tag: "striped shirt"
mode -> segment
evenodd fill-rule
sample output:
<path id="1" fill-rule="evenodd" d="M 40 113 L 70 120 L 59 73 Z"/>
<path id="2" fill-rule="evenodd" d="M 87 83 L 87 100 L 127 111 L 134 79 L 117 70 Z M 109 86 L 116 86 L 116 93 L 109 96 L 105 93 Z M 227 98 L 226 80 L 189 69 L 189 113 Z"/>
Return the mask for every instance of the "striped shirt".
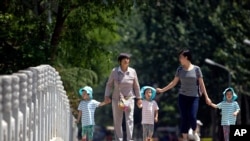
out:
<path id="1" fill-rule="evenodd" d="M 179 95 L 180 94 L 187 96 L 199 97 L 198 88 L 199 87 L 197 83 L 197 81 L 199 77 L 203 77 L 201 70 L 199 66 L 194 65 L 193 69 L 192 69 L 188 71 L 184 69 L 183 68 L 182 66 L 178 67 L 175 76 L 178 77 L 179 77 L 181 83 L 179 91 Z"/>
<path id="2" fill-rule="evenodd" d="M 235 116 L 232 114 L 238 110 L 240 110 L 240 108 L 237 102 L 235 101 L 231 102 L 223 101 L 217 104 L 217 105 L 220 110 L 221 108 L 221 114 L 222 116 L 221 121 L 221 125 L 235 125 L 236 123 L 236 116 Z"/>
<path id="3" fill-rule="evenodd" d="M 125 72 L 122 71 L 120 67 L 117 67 L 113 69 L 106 84 L 105 95 L 106 96 L 110 96 L 112 91 L 113 91 L 112 98 L 116 100 L 119 100 L 120 96 L 120 94 L 126 97 L 127 96 L 136 96 L 137 98 L 141 98 L 140 93 L 140 88 L 136 71 L 133 68 L 129 67 L 128 66 L 128 70 Z"/>
<path id="4" fill-rule="evenodd" d="M 154 124 L 155 111 L 158 110 L 159 110 L 159 108 L 156 102 L 153 99 L 152 101 L 142 100 L 142 122 L 140 123 L 145 124 Z"/>
<path id="5" fill-rule="evenodd" d="M 94 114 L 95 114 L 95 110 L 99 105 L 101 103 L 95 100 L 91 100 L 87 101 L 85 100 L 81 100 L 80 105 L 79 103 L 78 110 L 81 111 L 82 111 L 81 122 L 82 122 L 82 126 L 95 125 Z"/>

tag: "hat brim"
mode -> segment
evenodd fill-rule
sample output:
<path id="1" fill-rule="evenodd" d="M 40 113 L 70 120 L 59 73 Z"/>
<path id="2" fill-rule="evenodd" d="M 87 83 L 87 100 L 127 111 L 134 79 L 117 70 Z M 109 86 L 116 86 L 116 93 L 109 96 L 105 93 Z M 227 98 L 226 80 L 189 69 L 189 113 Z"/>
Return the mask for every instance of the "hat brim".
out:
<path id="1" fill-rule="evenodd" d="M 120 53 L 120 55 L 118 57 L 118 61 L 119 61 L 124 58 L 131 58 L 132 55 L 127 53 Z"/>
<path id="2" fill-rule="evenodd" d="M 78 95 L 82 97 L 83 90 L 84 92 L 85 90 L 90 97 L 92 100 L 92 94 L 88 89 L 84 87 L 84 88 L 79 89 Z"/>
<path id="3" fill-rule="evenodd" d="M 140 91 L 140 96 L 141 94 L 142 99 L 145 99 L 145 94 L 144 94 L 146 89 L 151 89 L 152 93 L 151 97 L 149 98 L 152 100 L 155 98 L 156 94 L 156 89 L 152 87 L 148 86 L 143 86 L 145 87 L 142 87 Z"/>

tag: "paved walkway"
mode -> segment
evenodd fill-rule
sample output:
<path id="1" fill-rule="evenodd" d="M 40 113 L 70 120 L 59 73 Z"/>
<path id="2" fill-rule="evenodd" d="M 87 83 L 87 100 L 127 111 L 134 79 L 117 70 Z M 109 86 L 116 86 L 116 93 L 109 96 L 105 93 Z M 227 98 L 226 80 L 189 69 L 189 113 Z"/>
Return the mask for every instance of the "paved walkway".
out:
<path id="1" fill-rule="evenodd" d="M 59 137 L 54 137 L 54 138 L 49 141 L 62 141 L 64 140 Z"/>

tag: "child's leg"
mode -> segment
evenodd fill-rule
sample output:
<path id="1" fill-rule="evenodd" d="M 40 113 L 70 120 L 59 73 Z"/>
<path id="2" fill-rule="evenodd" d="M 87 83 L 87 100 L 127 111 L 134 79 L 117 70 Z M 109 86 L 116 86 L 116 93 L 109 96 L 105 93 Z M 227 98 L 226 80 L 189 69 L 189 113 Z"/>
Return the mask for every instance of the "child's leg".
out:
<path id="1" fill-rule="evenodd" d="M 143 129 L 143 141 L 150 141 L 152 138 L 154 129 L 154 125 L 148 124 L 144 124 L 142 125 Z"/>
<path id="2" fill-rule="evenodd" d="M 86 126 L 83 126 L 82 129 L 82 141 L 86 141 L 87 138 L 86 137 L 87 133 Z"/>
<path id="3" fill-rule="evenodd" d="M 87 128 L 87 137 L 88 141 L 92 141 L 93 140 L 94 126 L 93 125 L 89 125 Z"/>
<path id="4" fill-rule="evenodd" d="M 147 128 L 146 124 L 142 124 L 143 132 L 143 141 L 146 141 L 147 137 Z"/>
<path id="5" fill-rule="evenodd" d="M 87 138 L 85 134 L 83 137 L 82 135 L 82 141 L 87 141 Z"/>
<path id="6" fill-rule="evenodd" d="M 223 125 L 223 129 L 224 139 L 225 141 L 229 141 L 229 137 L 230 127 L 229 125 Z"/>
<path id="7" fill-rule="evenodd" d="M 152 139 L 154 132 L 154 125 L 153 124 L 149 124 L 148 127 L 148 139 Z"/>
<path id="8" fill-rule="evenodd" d="M 147 141 L 151 141 L 151 140 L 153 136 L 154 129 L 154 125 L 152 124 L 148 124 L 148 134 Z"/>

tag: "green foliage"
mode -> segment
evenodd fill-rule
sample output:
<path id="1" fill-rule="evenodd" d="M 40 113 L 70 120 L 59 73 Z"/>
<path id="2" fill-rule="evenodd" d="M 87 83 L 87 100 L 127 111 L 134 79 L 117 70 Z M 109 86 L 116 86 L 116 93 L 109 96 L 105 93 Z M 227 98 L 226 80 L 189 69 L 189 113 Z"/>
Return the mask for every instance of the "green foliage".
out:
<path id="1" fill-rule="evenodd" d="M 0 13 L 0 57 L 0 64 L 1 69 L 0 73 L 12 73 L 20 69 L 24 69 L 31 66 L 35 66 L 47 62 L 48 58 L 46 56 L 48 52 L 49 44 L 46 40 L 46 34 L 40 31 L 43 26 L 43 22 L 39 22 L 35 16 L 27 10 L 24 9 L 19 11 L 22 11 L 23 15 L 18 14 L 18 9 L 12 13 L 4 12 Z"/>
<path id="2" fill-rule="evenodd" d="M 98 11 L 98 7 L 94 5 L 88 5 L 92 8 L 86 10 L 85 7 L 81 7 L 72 12 L 68 17 L 65 23 L 65 32 L 61 35 L 62 41 L 60 44 L 60 48 L 58 52 L 58 56 L 57 60 L 58 60 L 63 64 L 70 64 L 70 66 L 81 67 L 86 69 L 93 70 L 98 76 L 100 81 L 107 76 L 112 66 L 112 62 L 110 58 L 113 54 L 112 50 L 107 46 L 119 40 L 119 36 L 114 32 L 116 27 L 114 21 L 108 19 L 108 17 L 114 14 L 114 11 L 108 11 L 105 13 L 102 11 Z"/>
<path id="3" fill-rule="evenodd" d="M 96 73 L 90 70 L 81 68 L 71 67 L 69 68 L 65 68 L 61 70 L 60 69 L 60 74 L 64 83 L 65 86 L 68 86 L 67 90 L 73 90 L 77 93 L 80 87 L 82 87 L 86 85 L 90 85 L 90 86 L 95 84 L 96 82 L 97 84 L 97 77 Z"/>
<path id="4" fill-rule="evenodd" d="M 70 99 L 70 103 L 73 115 L 76 117 L 77 113 L 77 109 L 79 102 L 79 101 L 81 98 L 78 93 L 79 89 L 85 86 L 92 86 L 96 84 L 98 79 L 98 78 L 97 74 L 93 71 L 88 69 L 83 68 L 71 67 L 67 68 L 63 67 L 60 67 L 63 69 L 58 69 L 58 70 L 63 82 L 64 87 L 65 85 L 65 90 L 67 90 L 67 94 L 69 99 Z"/>

